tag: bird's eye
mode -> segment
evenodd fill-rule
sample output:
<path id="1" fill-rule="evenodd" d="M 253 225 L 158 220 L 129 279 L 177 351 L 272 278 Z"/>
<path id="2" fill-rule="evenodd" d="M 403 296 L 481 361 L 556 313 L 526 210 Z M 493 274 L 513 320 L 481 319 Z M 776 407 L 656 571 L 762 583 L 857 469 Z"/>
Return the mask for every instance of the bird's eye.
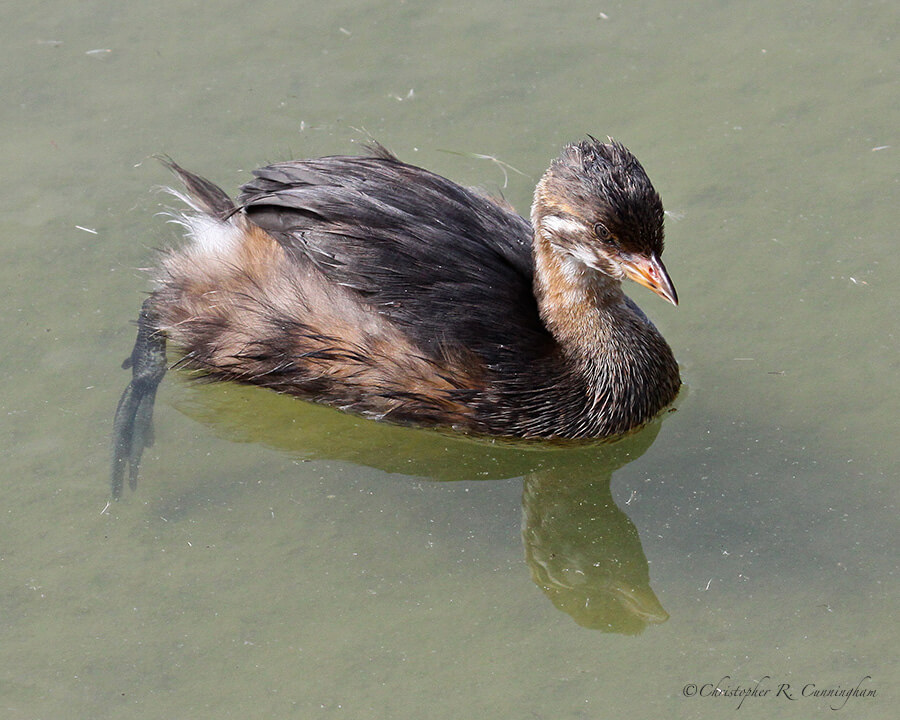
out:
<path id="1" fill-rule="evenodd" d="M 593 229 L 596 236 L 600 241 L 611 245 L 614 247 L 618 247 L 618 243 L 604 224 L 599 222 L 593 225 Z"/>

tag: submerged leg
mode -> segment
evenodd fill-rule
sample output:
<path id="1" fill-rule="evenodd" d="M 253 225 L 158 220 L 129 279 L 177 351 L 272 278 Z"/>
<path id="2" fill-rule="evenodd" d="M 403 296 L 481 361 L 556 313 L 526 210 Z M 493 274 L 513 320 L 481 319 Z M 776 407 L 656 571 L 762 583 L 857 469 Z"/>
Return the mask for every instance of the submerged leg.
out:
<path id="1" fill-rule="evenodd" d="M 120 398 L 114 418 L 111 478 L 111 490 L 113 498 L 118 499 L 122 493 L 126 465 L 129 473 L 129 485 L 132 490 L 136 488 L 139 466 L 144 449 L 153 445 L 153 431 L 152 416 L 157 388 L 166 372 L 166 336 L 156 328 L 157 315 L 153 307 L 154 300 L 152 296 L 143 302 L 138 321 L 138 333 L 132 353 L 123 364 L 123 368 L 131 367 L 134 376 Z"/>

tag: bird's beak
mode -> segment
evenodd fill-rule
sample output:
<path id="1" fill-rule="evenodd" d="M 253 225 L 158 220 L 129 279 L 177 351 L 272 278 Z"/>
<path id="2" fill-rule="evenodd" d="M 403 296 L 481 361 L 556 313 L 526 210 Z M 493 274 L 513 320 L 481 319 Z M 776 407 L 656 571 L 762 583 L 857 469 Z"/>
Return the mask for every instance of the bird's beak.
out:
<path id="1" fill-rule="evenodd" d="M 677 306 L 678 302 L 677 293 L 664 265 L 659 257 L 654 254 L 649 257 L 637 256 L 619 259 L 626 275 L 636 282 L 652 290 L 664 299 Z"/>

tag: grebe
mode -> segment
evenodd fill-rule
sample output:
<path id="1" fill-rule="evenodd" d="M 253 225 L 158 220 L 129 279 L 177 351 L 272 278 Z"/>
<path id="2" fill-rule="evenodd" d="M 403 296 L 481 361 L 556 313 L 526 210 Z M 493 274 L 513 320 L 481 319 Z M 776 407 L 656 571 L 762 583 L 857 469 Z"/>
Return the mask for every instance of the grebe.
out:
<path id="1" fill-rule="evenodd" d="M 235 202 L 216 185 L 166 160 L 188 192 L 172 191 L 191 208 L 174 219 L 186 228 L 189 244 L 163 254 L 153 290 L 142 306 L 134 351 L 122 367 L 132 367 L 133 378 L 119 402 L 114 425 L 113 496 L 120 496 L 126 465 L 134 488 L 142 450 L 152 442 L 152 410 L 156 389 L 166 370 L 166 340 L 184 353 L 176 365 L 195 369 L 212 378 L 256 384 L 378 419 L 419 425 L 448 427 L 475 434 L 527 438 L 597 438 L 622 434 L 649 421 L 674 400 L 680 386 L 679 369 L 667 342 L 620 286 L 627 276 L 677 305 L 677 295 L 662 261 L 664 212 L 661 201 L 639 161 L 621 144 L 590 139 L 566 146 L 536 185 L 530 223 L 500 202 L 400 160 L 379 145 L 360 157 L 339 156 L 279 163 L 255 171 Z"/>

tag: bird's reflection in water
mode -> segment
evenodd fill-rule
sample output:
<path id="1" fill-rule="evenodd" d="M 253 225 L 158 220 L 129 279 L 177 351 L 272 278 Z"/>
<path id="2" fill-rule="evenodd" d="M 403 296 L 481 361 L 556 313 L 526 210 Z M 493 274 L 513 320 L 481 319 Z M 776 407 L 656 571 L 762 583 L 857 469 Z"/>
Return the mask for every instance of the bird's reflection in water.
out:
<path id="1" fill-rule="evenodd" d="M 665 622 L 669 618 L 650 586 L 648 565 L 636 527 L 614 501 L 610 491 L 610 475 L 588 478 L 558 474 L 554 472 L 529 474 L 524 481 L 522 534 L 526 557 L 534 581 L 554 604 L 582 626 L 603 631 L 630 634 L 640 633 L 646 625 Z"/>
<path id="2" fill-rule="evenodd" d="M 523 476 L 522 533 L 526 558 L 534 581 L 558 609 L 570 615 L 579 625 L 607 632 L 637 634 L 649 624 L 663 623 L 669 617 L 651 588 L 647 562 L 636 527 L 611 497 L 610 482 L 614 472 L 642 455 L 653 444 L 663 419 L 613 443 L 573 446 L 476 441 L 462 436 L 380 424 L 256 389 L 230 385 L 192 385 L 177 393 L 176 406 L 184 413 L 211 427 L 216 433 L 234 441 L 261 443 L 305 458 L 348 461 L 385 471 L 438 481 L 493 480 Z"/>

